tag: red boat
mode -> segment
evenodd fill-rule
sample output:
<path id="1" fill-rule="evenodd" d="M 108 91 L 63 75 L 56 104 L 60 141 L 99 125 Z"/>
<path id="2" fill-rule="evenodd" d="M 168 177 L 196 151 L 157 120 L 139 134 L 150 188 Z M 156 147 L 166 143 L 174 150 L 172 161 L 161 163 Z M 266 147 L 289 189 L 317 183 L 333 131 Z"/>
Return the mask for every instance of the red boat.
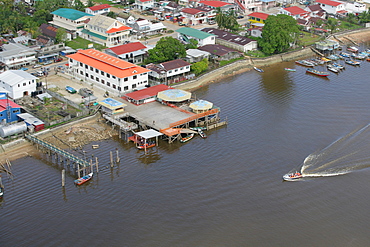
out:
<path id="1" fill-rule="evenodd" d="M 284 180 L 286 181 L 290 181 L 301 178 L 303 177 L 302 173 L 301 173 L 297 171 L 293 173 L 291 173 L 285 174 L 283 177 Z"/>
<path id="2" fill-rule="evenodd" d="M 74 182 L 76 185 L 80 185 L 90 180 L 91 180 L 92 176 L 93 178 L 93 173 L 89 173 L 88 175 L 82 177 L 75 180 Z"/>
<path id="3" fill-rule="evenodd" d="M 154 143 L 147 143 L 137 146 L 138 149 L 145 149 L 150 148 L 156 146 L 156 144 Z"/>
<path id="4" fill-rule="evenodd" d="M 330 75 L 330 73 L 322 71 L 317 70 L 315 69 L 309 68 L 305 71 L 308 73 L 309 73 L 319 76 L 326 77 Z"/>

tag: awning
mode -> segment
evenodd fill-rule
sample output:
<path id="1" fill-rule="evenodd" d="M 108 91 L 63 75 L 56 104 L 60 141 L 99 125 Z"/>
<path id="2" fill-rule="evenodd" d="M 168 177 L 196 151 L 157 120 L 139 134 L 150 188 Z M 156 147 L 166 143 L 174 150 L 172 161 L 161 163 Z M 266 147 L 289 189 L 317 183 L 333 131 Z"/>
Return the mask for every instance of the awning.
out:
<path id="1" fill-rule="evenodd" d="M 153 129 L 149 129 L 149 130 L 142 131 L 140 132 L 136 132 L 135 134 L 145 139 L 147 139 L 163 135 L 163 134 Z"/>

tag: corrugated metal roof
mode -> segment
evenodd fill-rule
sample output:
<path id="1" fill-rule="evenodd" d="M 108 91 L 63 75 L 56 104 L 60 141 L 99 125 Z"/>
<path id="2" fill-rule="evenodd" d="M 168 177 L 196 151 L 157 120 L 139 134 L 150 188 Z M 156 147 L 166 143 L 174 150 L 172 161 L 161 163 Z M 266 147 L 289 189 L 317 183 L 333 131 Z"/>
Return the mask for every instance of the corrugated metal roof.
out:
<path id="1" fill-rule="evenodd" d="M 21 70 L 9 70 L 0 74 L 0 81 L 3 81 L 7 84 L 11 86 L 12 86 L 24 81 L 25 80 L 33 80 L 38 79 L 38 78 L 25 71 Z"/>
<path id="2" fill-rule="evenodd" d="M 193 37 L 200 39 L 205 39 L 211 36 L 215 36 L 217 35 L 207 33 L 199 30 L 187 27 L 184 27 L 177 29 L 176 32 Z"/>
<path id="3" fill-rule="evenodd" d="M 83 12 L 73 9 L 65 8 L 61 8 L 57 10 L 52 12 L 51 14 L 52 14 L 66 18 L 72 20 L 77 20 L 83 17 L 88 16 L 93 16 L 93 15 Z"/>
<path id="4" fill-rule="evenodd" d="M 165 90 L 172 89 L 172 87 L 167 86 L 163 84 L 159 84 L 151 87 L 140 90 L 126 94 L 125 96 L 132 99 L 136 100 L 140 100 L 148 98 L 155 96 L 160 92 Z"/>

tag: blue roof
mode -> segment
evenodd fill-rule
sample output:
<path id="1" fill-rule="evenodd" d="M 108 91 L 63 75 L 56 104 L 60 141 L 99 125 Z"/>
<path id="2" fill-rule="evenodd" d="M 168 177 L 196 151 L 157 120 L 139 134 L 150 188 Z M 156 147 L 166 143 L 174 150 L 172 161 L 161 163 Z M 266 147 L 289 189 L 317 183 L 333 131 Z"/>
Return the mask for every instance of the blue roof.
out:
<path id="1" fill-rule="evenodd" d="M 52 14 L 63 17 L 67 19 L 73 20 L 77 20 L 81 18 L 81 17 L 88 16 L 93 16 L 93 15 L 83 12 L 73 9 L 65 8 L 61 8 L 51 13 Z"/>
<path id="2" fill-rule="evenodd" d="M 112 107 L 116 107 L 119 106 L 124 105 L 123 103 L 111 98 L 107 98 L 107 99 L 102 100 L 104 101 L 100 101 Z"/>

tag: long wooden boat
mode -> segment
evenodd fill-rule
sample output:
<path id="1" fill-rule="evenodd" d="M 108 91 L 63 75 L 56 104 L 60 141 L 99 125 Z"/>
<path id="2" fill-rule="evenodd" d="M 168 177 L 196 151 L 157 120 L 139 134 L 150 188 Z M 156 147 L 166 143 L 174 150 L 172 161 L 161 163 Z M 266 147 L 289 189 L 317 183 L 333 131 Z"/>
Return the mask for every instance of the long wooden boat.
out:
<path id="1" fill-rule="evenodd" d="M 287 71 L 295 72 L 297 70 L 295 69 L 289 68 L 285 68 L 286 72 Z"/>
<path id="2" fill-rule="evenodd" d="M 87 174 L 88 175 L 82 177 L 75 180 L 74 182 L 76 185 L 80 185 L 83 184 L 92 179 L 93 175 L 93 173 L 91 173 Z"/>
<path id="3" fill-rule="evenodd" d="M 330 74 L 327 72 L 317 70 L 315 69 L 309 68 L 305 71 L 308 73 L 310 73 L 318 76 L 325 77 L 329 76 Z"/>
<path id="4" fill-rule="evenodd" d="M 262 73 L 263 71 L 264 73 L 264 70 L 256 67 L 254 67 L 255 70 Z"/>
<path id="5" fill-rule="evenodd" d="M 335 67 L 336 66 L 331 65 L 327 65 L 327 69 L 330 71 L 335 72 L 333 73 L 337 73 L 341 70 L 340 69 Z"/>
<path id="6" fill-rule="evenodd" d="M 351 46 L 352 47 L 347 47 L 347 50 L 353 52 L 357 53 L 359 50 L 357 47 Z"/>
<path id="7" fill-rule="evenodd" d="M 316 66 L 312 63 L 306 60 L 298 60 L 294 62 L 300 65 L 309 67 L 313 67 Z"/>
<path id="8" fill-rule="evenodd" d="M 192 133 L 184 137 L 179 140 L 181 143 L 184 143 L 190 140 L 194 137 L 194 133 Z"/>

